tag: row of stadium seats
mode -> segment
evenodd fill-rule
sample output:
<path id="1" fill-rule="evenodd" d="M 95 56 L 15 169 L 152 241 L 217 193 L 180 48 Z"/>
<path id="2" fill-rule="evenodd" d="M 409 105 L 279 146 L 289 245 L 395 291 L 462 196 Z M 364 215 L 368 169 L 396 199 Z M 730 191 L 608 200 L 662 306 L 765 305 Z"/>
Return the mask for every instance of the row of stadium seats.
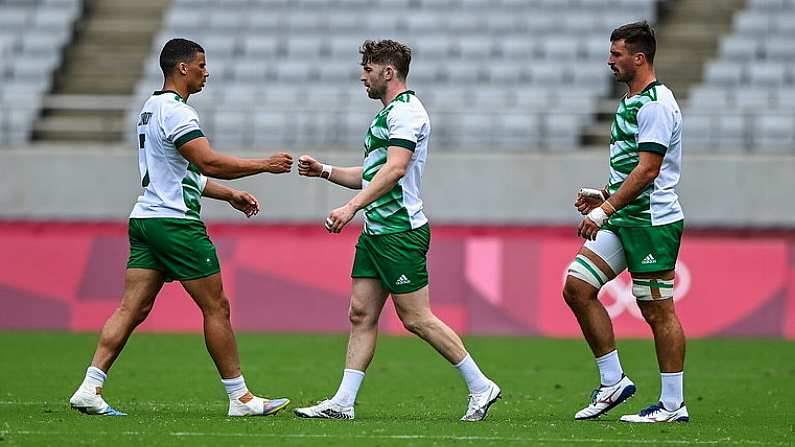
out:
<path id="1" fill-rule="evenodd" d="M 561 8 L 576 10 L 583 10 L 599 13 L 608 10 L 613 10 L 645 8 L 653 12 L 649 0 L 534 0 L 530 2 L 526 0 L 174 0 L 175 6 L 192 8 L 199 7 L 203 8 L 222 5 L 235 9 L 266 8 L 279 10 L 314 9 L 348 9 L 355 10 L 366 9 L 390 11 L 394 9 L 444 9 L 456 11 L 460 8 L 473 9 L 487 9 L 498 8 L 518 11 L 527 8 L 529 3 L 533 3 L 533 8 L 548 10 L 557 10 Z"/>
<path id="2" fill-rule="evenodd" d="M 527 57 L 558 62 L 571 59 L 605 62 L 610 44 L 603 33 L 574 35 L 564 34 L 547 35 L 544 39 L 533 39 L 524 34 L 497 37 L 485 36 L 466 36 L 458 38 L 447 34 L 425 34 L 412 37 L 398 34 L 389 36 L 417 48 L 417 55 L 423 57 L 440 57 L 469 60 L 476 63 L 481 63 Z M 259 58 L 304 60 L 311 58 L 351 60 L 358 58 L 358 47 L 367 35 L 362 34 L 338 35 L 332 38 L 320 36 L 263 36 L 198 33 L 185 34 L 203 45 L 210 59 L 227 62 L 231 59 L 236 59 L 241 63 L 250 58 Z M 155 45 L 160 48 L 172 35 L 181 35 L 176 33 L 163 37 Z"/>
<path id="3" fill-rule="evenodd" d="M 237 11 L 224 5 L 219 9 L 209 9 L 205 11 L 190 10 L 174 12 L 165 17 L 166 28 L 177 33 L 193 31 L 197 25 L 210 31 L 237 34 L 242 32 L 248 35 L 272 35 L 287 31 L 300 32 L 305 31 L 317 33 L 323 31 L 343 32 L 402 33 L 408 34 L 486 32 L 499 36 L 515 33 L 522 33 L 527 36 L 542 36 L 546 34 L 597 31 L 624 23 L 627 17 L 636 18 L 638 13 L 616 12 L 591 13 L 578 11 L 561 16 L 555 11 L 541 12 L 535 11 L 530 15 L 506 11 L 495 11 L 488 14 L 475 14 L 471 11 L 461 12 L 436 11 L 403 17 L 399 16 L 389 21 L 383 21 L 383 12 L 351 11 L 333 11 L 321 16 L 314 11 L 289 10 L 278 12 L 271 9 L 249 10 L 245 17 L 240 17 Z"/>
<path id="4" fill-rule="evenodd" d="M 39 113 L 43 94 L 50 88 L 53 70 L 61 64 L 62 50 L 71 37 L 73 24 L 80 14 L 83 0 L 0 0 L 0 57 L 3 61 L 0 71 L 0 145 L 21 144 L 29 139 L 34 122 Z"/>
<path id="5" fill-rule="evenodd" d="M 779 88 L 795 84 L 795 61 L 790 63 L 754 61 L 742 62 L 727 60 L 711 61 L 706 67 L 704 80 L 707 84 L 729 86 L 747 85 L 774 88 Z"/>
<path id="6" fill-rule="evenodd" d="M 202 123 L 214 145 L 222 147 L 314 148 L 330 146 L 358 151 L 362 146 L 365 133 L 374 113 L 337 109 L 316 110 L 292 109 L 269 111 L 255 108 L 251 109 L 237 106 L 228 108 L 217 107 L 202 115 Z M 433 150 L 479 151 L 506 150 L 527 151 L 528 146 L 537 150 L 556 151 L 571 151 L 578 147 L 578 132 L 585 121 L 583 115 L 566 110 L 550 110 L 545 114 L 529 114 L 519 109 L 514 113 L 481 113 L 441 112 L 431 113 Z"/>
<path id="7" fill-rule="evenodd" d="M 688 149 L 724 152 L 795 153 L 795 79 L 795 0 L 750 0 L 745 9 L 735 14 L 732 32 L 722 37 L 717 59 L 709 62 L 705 68 L 703 83 L 693 88 L 685 111 L 685 140 Z"/>
<path id="8" fill-rule="evenodd" d="M 784 112 L 795 111 L 795 90 L 785 89 L 772 89 L 765 86 L 751 86 L 735 89 L 722 86 L 702 85 L 692 90 L 689 99 L 689 109 L 702 113 L 712 110 L 731 110 L 735 109 L 744 111 L 763 110 L 780 110 Z"/>
<path id="9" fill-rule="evenodd" d="M 151 61 L 137 89 L 136 114 L 144 98 L 161 85 L 162 76 L 155 60 L 163 43 L 174 36 L 196 39 L 207 50 L 210 79 L 205 91 L 189 99 L 211 131 L 215 144 L 224 147 L 270 144 L 281 147 L 308 144 L 360 147 L 364 129 L 379 106 L 367 98 L 361 86 L 358 47 L 364 39 L 389 37 L 407 42 L 415 51 L 409 75 L 409 87 L 416 90 L 429 111 L 434 127 L 434 147 L 455 148 L 469 144 L 480 148 L 487 139 L 490 147 L 516 149 L 578 147 L 580 129 L 592 123 L 597 100 L 610 92 L 610 73 L 606 65 L 610 32 L 614 27 L 637 19 L 655 19 L 656 0 L 552 0 L 530 1 L 506 0 L 290 0 L 175 0 L 153 45 Z M 312 116 L 305 126 L 298 116 Z M 235 114 L 235 106 L 248 111 Z"/>
<path id="10" fill-rule="evenodd" d="M 740 113 L 702 114 L 695 112 L 688 113 L 684 126 L 685 132 L 684 139 L 688 151 L 735 153 L 747 152 L 749 150 L 762 154 L 792 154 L 795 150 L 795 113 L 772 113 L 764 110 L 753 113 Z"/>
<path id="11" fill-rule="evenodd" d="M 488 87 L 492 85 L 498 85 L 504 88 L 520 86 L 525 87 L 540 86 L 587 87 L 596 89 L 601 92 L 609 85 L 608 70 L 606 65 L 562 68 L 556 63 L 516 64 L 493 64 L 485 66 L 464 62 L 449 62 L 445 66 L 417 63 L 409 74 L 411 82 L 426 85 L 467 84 L 472 88 Z M 245 63 L 228 66 L 208 66 L 213 84 L 211 88 L 250 90 L 254 88 L 278 88 L 293 85 L 298 82 L 328 84 L 322 88 L 342 86 L 356 86 L 362 69 L 355 60 L 345 62 L 337 61 L 330 62 L 313 60 L 301 62 Z M 149 75 L 150 86 L 162 80 L 162 73 L 153 72 Z"/>
<path id="12" fill-rule="evenodd" d="M 736 15 L 734 21 L 734 28 L 737 34 L 743 36 L 768 36 L 772 35 L 789 36 L 795 35 L 795 9 L 780 11 L 774 11 L 763 9 L 748 9 Z"/>

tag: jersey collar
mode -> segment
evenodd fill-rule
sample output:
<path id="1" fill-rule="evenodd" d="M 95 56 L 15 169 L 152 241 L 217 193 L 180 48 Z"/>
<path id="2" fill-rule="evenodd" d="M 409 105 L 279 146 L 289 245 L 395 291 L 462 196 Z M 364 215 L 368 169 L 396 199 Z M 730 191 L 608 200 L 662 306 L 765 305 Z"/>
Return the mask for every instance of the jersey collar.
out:
<path id="1" fill-rule="evenodd" d="M 656 86 L 662 85 L 662 83 L 657 80 L 654 80 L 641 91 L 640 94 L 644 93 L 649 90 Z"/>
<path id="2" fill-rule="evenodd" d="M 153 95 L 160 95 L 170 93 L 176 95 L 179 101 L 184 102 L 186 101 L 181 97 L 181 95 L 175 91 L 171 90 L 158 90 L 153 93 Z"/>
<path id="3" fill-rule="evenodd" d="M 391 101 L 393 102 L 399 97 L 406 94 L 415 95 L 416 97 L 416 93 L 412 90 L 406 90 L 396 95 L 394 99 Z"/>

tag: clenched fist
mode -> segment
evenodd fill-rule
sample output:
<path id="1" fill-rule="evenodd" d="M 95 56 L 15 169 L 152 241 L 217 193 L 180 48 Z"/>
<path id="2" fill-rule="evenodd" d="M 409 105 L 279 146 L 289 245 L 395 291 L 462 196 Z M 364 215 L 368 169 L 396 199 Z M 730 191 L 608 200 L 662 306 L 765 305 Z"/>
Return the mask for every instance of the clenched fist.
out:
<path id="1" fill-rule="evenodd" d="M 299 175 L 303 176 L 312 177 L 316 177 L 320 176 L 322 172 L 323 164 L 313 158 L 309 155 L 303 155 L 299 157 L 298 166 L 298 171 Z"/>
<path id="2" fill-rule="evenodd" d="M 292 166 L 293 162 L 293 156 L 287 153 L 277 153 L 265 160 L 266 170 L 264 171 L 276 174 L 283 173 L 287 173 L 291 171 Z"/>

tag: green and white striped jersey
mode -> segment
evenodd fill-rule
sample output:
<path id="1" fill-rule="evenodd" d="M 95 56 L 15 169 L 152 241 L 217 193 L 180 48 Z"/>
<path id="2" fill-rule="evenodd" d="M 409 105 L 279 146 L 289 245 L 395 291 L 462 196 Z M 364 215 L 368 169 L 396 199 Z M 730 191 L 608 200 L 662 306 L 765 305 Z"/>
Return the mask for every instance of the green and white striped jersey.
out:
<path id="1" fill-rule="evenodd" d="M 664 155 L 660 171 L 653 183 L 634 200 L 611 216 L 608 223 L 616 226 L 637 227 L 659 226 L 682 220 L 684 216 L 675 189 L 680 178 L 682 149 L 682 116 L 678 105 L 671 90 L 656 80 L 635 96 L 623 98 L 619 105 L 611 128 L 609 193 L 614 194 L 639 162 L 639 152 L 648 151 Z"/>
<path id="2" fill-rule="evenodd" d="M 362 188 L 366 187 L 386 161 L 388 146 L 398 146 L 414 151 L 405 174 L 398 182 L 393 189 L 367 206 L 364 213 L 364 232 L 373 235 L 388 234 L 408 231 L 425 225 L 428 221 L 423 212 L 423 205 L 420 197 L 422 174 L 427 157 L 429 140 L 431 129 L 428 115 L 423 105 L 411 90 L 400 94 L 377 114 L 370 125 L 364 141 L 365 157 L 363 165 L 363 175 Z"/>
<path id="3" fill-rule="evenodd" d="M 200 128 L 197 112 L 176 93 L 171 91 L 157 91 L 146 101 L 139 116 L 137 128 L 139 143 L 139 167 L 143 191 L 132 211 L 130 218 L 173 218 L 200 219 L 200 199 L 208 178 L 203 175 L 179 153 L 178 148 L 191 140 L 204 136 Z"/>

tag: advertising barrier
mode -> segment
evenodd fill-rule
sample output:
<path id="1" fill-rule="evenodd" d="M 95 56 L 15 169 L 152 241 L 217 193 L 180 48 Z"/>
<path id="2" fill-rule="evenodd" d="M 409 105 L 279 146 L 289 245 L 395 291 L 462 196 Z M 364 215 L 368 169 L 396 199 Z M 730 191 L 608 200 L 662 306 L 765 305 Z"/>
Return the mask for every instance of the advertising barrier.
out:
<path id="1" fill-rule="evenodd" d="M 431 300 L 435 313 L 460 333 L 576 337 L 581 336 L 576 321 L 560 295 L 565 272 L 581 244 L 571 228 L 433 226 L 429 263 Z M 278 332 L 346 332 L 351 263 L 360 227 L 347 227 L 342 234 L 330 235 L 319 225 L 253 225 L 209 224 L 209 232 L 218 250 L 226 293 L 231 303 L 233 324 L 238 330 Z M 128 250 L 126 223 L 34 223 L 0 222 L 0 330 L 52 330 L 97 331 L 120 301 Z M 676 306 L 688 337 L 722 336 L 795 338 L 795 240 L 790 233 L 733 234 L 729 232 L 686 231 L 679 259 L 675 289 Z M 141 331 L 202 331 L 201 313 L 177 282 L 165 285 Z M 650 337 L 650 332 L 636 306 L 626 272 L 602 289 L 600 297 L 613 319 L 618 337 Z M 380 320 L 385 333 L 406 333 L 389 302 Z"/>

